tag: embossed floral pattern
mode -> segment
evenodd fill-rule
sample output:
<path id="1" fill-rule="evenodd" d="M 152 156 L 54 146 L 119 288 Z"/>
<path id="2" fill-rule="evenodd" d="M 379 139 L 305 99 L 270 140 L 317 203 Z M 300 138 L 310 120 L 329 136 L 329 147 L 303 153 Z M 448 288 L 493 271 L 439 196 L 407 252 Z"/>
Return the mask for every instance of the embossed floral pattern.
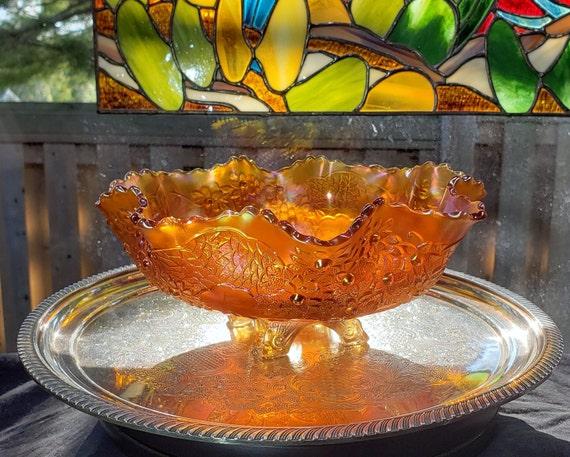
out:
<path id="1" fill-rule="evenodd" d="M 330 321 L 353 318 L 397 306 L 429 288 L 437 281 L 455 247 L 473 224 L 486 215 L 480 199 L 485 195 L 481 183 L 451 170 L 445 165 L 426 164 L 410 169 L 386 169 L 381 167 L 351 166 L 322 158 L 308 158 L 276 172 L 260 169 L 251 160 L 241 157 L 212 169 L 170 173 L 156 172 L 129 173 L 124 180 L 116 181 L 98 203 L 111 226 L 139 267 L 156 287 L 196 305 L 252 318 L 279 319 L 300 319 Z"/>

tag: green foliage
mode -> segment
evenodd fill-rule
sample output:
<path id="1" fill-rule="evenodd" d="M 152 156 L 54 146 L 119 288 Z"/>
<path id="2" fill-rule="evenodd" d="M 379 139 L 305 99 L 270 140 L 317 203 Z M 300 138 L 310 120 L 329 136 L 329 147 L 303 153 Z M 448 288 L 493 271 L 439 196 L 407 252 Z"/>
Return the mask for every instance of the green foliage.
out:
<path id="1" fill-rule="evenodd" d="M 213 79 L 216 67 L 215 53 L 212 44 L 208 41 L 204 35 L 199 16 L 199 11 L 197 7 L 182 0 L 177 0 L 175 9 L 172 20 L 172 47 L 181 70 L 188 79 L 200 87 L 205 87 L 209 86 Z"/>
<path id="2" fill-rule="evenodd" d="M 544 76 L 543 80 L 544 84 L 552 90 L 566 108 L 570 110 L 570 44 L 567 44 L 556 65 Z"/>
<path id="3" fill-rule="evenodd" d="M 0 94 L 9 89 L 18 95 L 22 101 L 93 101 L 95 97 L 94 90 L 91 19 L 91 0 L 0 0 L 0 42 L 3 48 L 2 57 L 0 61 Z"/>
<path id="4" fill-rule="evenodd" d="M 445 0 L 412 0 L 406 7 L 389 36 L 390 41 L 402 44 L 419 52 L 429 64 L 435 65 L 441 62 L 449 53 L 454 43 L 456 35 L 456 21 L 454 8 Z"/>
<path id="5" fill-rule="evenodd" d="M 128 65 L 138 83 L 150 99 L 162 109 L 168 111 L 174 111 L 179 109 L 183 102 L 183 85 L 182 76 L 173 57 L 170 47 L 165 43 L 156 30 L 144 6 L 137 0 L 124 0 L 119 6 L 117 16 L 117 29 L 118 43 Z"/>
<path id="6" fill-rule="evenodd" d="M 532 107 L 536 94 L 539 77 L 527 62 L 518 37 L 509 24 L 502 20 L 496 20 L 489 31 L 487 46 L 489 68 L 492 84 L 500 104 L 507 113 L 525 113 Z"/>
<path id="7" fill-rule="evenodd" d="M 459 46 L 468 40 L 483 22 L 494 3 L 494 0 L 455 0 L 455 1 L 459 15 L 459 25 L 456 45 Z"/>

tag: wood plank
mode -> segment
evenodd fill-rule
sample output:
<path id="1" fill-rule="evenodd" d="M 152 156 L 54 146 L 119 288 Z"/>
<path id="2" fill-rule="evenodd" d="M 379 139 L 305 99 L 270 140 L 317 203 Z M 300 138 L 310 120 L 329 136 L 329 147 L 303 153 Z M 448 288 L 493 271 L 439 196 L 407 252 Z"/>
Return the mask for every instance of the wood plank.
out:
<path id="1" fill-rule="evenodd" d="M 121 144 L 97 144 L 96 149 L 97 179 L 89 190 L 90 195 L 89 199 L 94 203 L 100 194 L 107 190 L 112 180 L 123 177 L 132 168 L 129 145 Z M 104 216 L 95 207 L 91 207 L 93 220 L 89 237 L 92 243 L 96 243 L 94 270 L 99 272 L 131 263 L 130 259 L 124 251 L 121 244 L 108 227 Z"/>
<path id="2" fill-rule="evenodd" d="M 53 290 L 58 290 L 80 279 L 80 252 L 78 226 L 77 199 L 77 182 L 76 149 L 75 145 L 69 144 L 52 143 L 44 145 L 44 168 L 46 184 L 46 192 L 49 211 L 49 220 L 51 271 L 51 279 Z"/>
<path id="3" fill-rule="evenodd" d="M 199 147 L 185 147 L 173 145 L 169 146 L 150 146 L 150 167 L 154 170 L 160 170 L 171 171 L 176 169 L 185 170 L 190 170 L 194 168 L 203 166 L 203 149 Z"/>
<path id="4" fill-rule="evenodd" d="M 210 168 L 214 165 L 227 162 L 232 156 L 247 155 L 251 150 L 245 148 L 229 147 L 204 147 L 204 168 Z"/>
<path id="5" fill-rule="evenodd" d="M 0 276 L 0 354 L 6 352 L 7 352 L 6 345 L 6 341 L 4 329 L 4 318 L 3 311 L 2 290 L 2 285 L 1 280 L 2 278 Z"/>
<path id="6" fill-rule="evenodd" d="M 538 157 L 537 151 L 541 132 L 541 125 L 536 121 L 521 119 L 510 119 L 505 125 L 503 148 L 503 161 L 501 169 L 501 183 L 499 199 L 498 218 L 499 230 L 498 230 L 494 281 L 524 295 L 530 293 L 529 280 L 533 275 L 531 260 L 536 241 L 541 235 L 533 221 L 537 217 L 536 209 L 533 205 L 534 195 L 537 190 L 536 178 Z"/>
<path id="7" fill-rule="evenodd" d="M 43 146 L 36 144 L 24 144 L 25 176 L 25 214 L 29 261 L 30 289 L 31 304 L 33 309 L 37 305 L 52 292 L 50 268 L 49 227 L 49 221 L 43 162 Z M 42 158 L 41 164 L 28 159 L 37 157 L 41 154 Z"/>
<path id="8" fill-rule="evenodd" d="M 85 144 L 111 143 L 149 145 L 187 145 L 190 139 L 192 146 L 225 147 L 229 144 L 239 148 L 273 147 L 284 148 L 304 145 L 308 147 L 356 149 L 422 149 L 439 140 L 439 119 L 435 116 L 313 116 L 233 117 L 227 115 L 207 114 L 183 115 L 177 114 L 133 115 L 98 114 L 94 104 L 66 104 L 4 103 L 0 105 L 0 142 L 52 142 Z"/>
<path id="9" fill-rule="evenodd" d="M 407 167 L 417 165 L 419 162 L 419 152 L 415 150 L 380 149 L 378 150 L 372 149 L 370 150 L 365 150 L 362 163 L 369 164 L 379 164 L 385 167 Z"/>
<path id="10" fill-rule="evenodd" d="M 447 163 L 455 170 L 459 170 L 469 174 L 474 170 L 474 161 L 473 159 L 478 136 L 477 119 L 475 116 L 448 116 L 441 117 L 440 161 Z M 457 247 L 447 266 L 458 271 L 466 272 L 468 268 L 468 261 L 470 254 L 470 249 L 469 247 L 471 238 L 469 234 Z"/>
<path id="11" fill-rule="evenodd" d="M 150 159 L 150 150 L 149 146 L 145 145 L 129 145 L 129 151 L 131 166 L 132 170 L 139 171 L 151 168 Z"/>
<path id="12" fill-rule="evenodd" d="M 24 197 L 24 154 L 22 145 L 16 144 L 0 144 L 0 276 L 2 284 L 2 297 L 5 347 L 7 351 L 15 351 L 17 335 L 20 326 L 30 310 L 30 300 L 28 266 L 28 252 L 26 236 Z"/>
<path id="13" fill-rule="evenodd" d="M 570 266 L 570 156 L 570 122 L 563 120 L 557 127 L 557 140 L 554 176 L 554 187 L 549 235 L 548 270 L 545 275 L 543 308 L 552 317 L 562 330 L 566 341 L 570 340 L 570 282 L 569 278 Z"/>
<path id="14" fill-rule="evenodd" d="M 502 159 L 501 145 L 476 144 L 474 156 L 473 176 L 484 182 L 487 195 L 484 201 L 487 213 L 487 219 L 475 225 L 465 239 L 465 254 L 467 261 L 467 273 L 489 280 L 493 278 L 495 267 L 496 244 L 498 227 L 498 217 Z M 500 124 L 495 124 L 497 129 L 501 129 Z"/>

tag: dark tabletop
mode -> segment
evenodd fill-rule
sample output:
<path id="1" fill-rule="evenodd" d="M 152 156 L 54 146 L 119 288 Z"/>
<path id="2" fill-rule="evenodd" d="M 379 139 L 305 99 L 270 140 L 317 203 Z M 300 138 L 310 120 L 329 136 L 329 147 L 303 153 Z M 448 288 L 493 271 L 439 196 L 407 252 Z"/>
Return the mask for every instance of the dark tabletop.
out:
<path id="1" fill-rule="evenodd" d="M 96 419 L 67 406 L 44 391 L 28 377 L 15 354 L 0 355 L 0 457 L 37 456 L 68 457 L 74 456 L 81 457 L 97 456 L 120 457 L 125 456 L 108 436 Z M 570 356 L 566 355 L 550 379 L 534 391 L 504 406 L 495 421 L 491 442 L 479 457 L 535 457 L 570 457 Z"/>

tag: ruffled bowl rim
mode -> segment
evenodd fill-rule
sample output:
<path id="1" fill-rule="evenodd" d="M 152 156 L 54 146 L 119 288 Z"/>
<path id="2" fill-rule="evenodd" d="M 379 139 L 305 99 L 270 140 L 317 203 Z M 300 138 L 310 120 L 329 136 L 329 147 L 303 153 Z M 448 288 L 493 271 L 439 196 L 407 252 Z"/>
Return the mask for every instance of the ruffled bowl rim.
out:
<path id="1" fill-rule="evenodd" d="M 402 208 L 412 213 L 424 216 L 434 216 L 457 221 L 461 220 L 475 222 L 485 219 L 487 215 L 484 203 L 480 200 L 471 200 L 468 196 L 456 194 L 455 187 L 460 180 L 467 182 L 472 180 L 477 186 L 483 182 L 460 171 L 453 170 L 447 163 L 437 163 L 429 161 L 410 167 L 385 167 L 378 164 L 368 165 L 357 163 L 349 164 L 337 159 L 332 160 L 323 155 L 314 156 L 309 155 L 277 170 L 269 170 L 260 166 L 252 159 L 244 155 L 230 156 L 226 162 L 216 164 L 210 168 L 196 168 L 189 170 L 156 171 L 148 169 L 127 172 L 123 178 L 114 180 L 110 183 L 108 190 L 100 195 L 96 203 L 97 208 L 101 206 L 102 200 L 111 199 L 116 192 L 132 192 L 139 201 L 139 206 L 134 208 L 131 222 L 144 229 L 150 229 L 176 225 L 180 226 L 197 222 L 215 222 L 228 217 L 240 217 L 247 214 L 253 216 L 261 215 L 265 220 L 281 229 L 293 238 L 304 243 L 314 244 L 320 246 L 335 246 L 351 238 L 368 218 L 381 206 L 386 205 L 395 208 Z M 279 175 L 304 163 L 311 160 L 321 160 L 351 169 L 361 167 L 388 173 L 407 172 L 430 165 L 436 168 L 445 168 L 454 175 L 446 186 L 454 197 L 465 200 L 469 203 L 477 203 L 478 212 L 471 213 L 465 212 L 449 213 L 433 209 L 424 210 L 411 208 L 407 203 L 400 201 L 388 202 L 381 196 L 376 197 L 372 202 L 366 203 L 347 229 L 343 232 L 328 240 L 324 240 L 314 236 L 304 234 L 286 220 L 279 219 L 271 210 L 248 205 L 238 211 L 227 209 L 214 216 L 210 217 L 195 215 L 184 218 L 172 216 L 165 216 L 157 220 L 146 218 L 140 216 L 146 206 L 147 199 L 142 191 L 136 185 L 124 186 L 125 182 L 133 177 L 140 177 L 146 174 L 154 176 L 167 175 L 190 175 L 202 173 L 211 173 L 217 169 L 227 167 L 231 162 L 244 160 L 260 171 L 272 175 Z M 483 188 L 481 199 L 487 194 Z"/>

